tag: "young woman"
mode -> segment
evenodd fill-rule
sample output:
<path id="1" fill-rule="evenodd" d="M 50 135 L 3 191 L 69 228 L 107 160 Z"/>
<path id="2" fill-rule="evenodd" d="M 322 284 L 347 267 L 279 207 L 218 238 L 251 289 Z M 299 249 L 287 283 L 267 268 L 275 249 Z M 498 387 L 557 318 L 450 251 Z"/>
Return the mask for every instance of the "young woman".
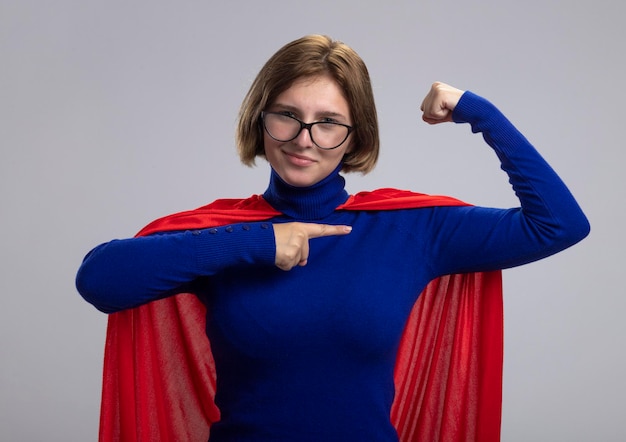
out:
<path id="1" fill-rule="evenodd" d="M 77 287 L 84 298 L 106 313 L 125 311 L 182 293 L 193 293 L 206 307 L 206 334 L 209 339 L 217 377 L 215 400 L 221 417 L 210 428 L 210 441 L 397 441 L 399 436 L 390 417 L 394 396 L 394 370 L 404 329 L 414 305 L 430 282 L 445 275 L 496 270 L 521 265 L 553 254 L 583 239 L 590 229 L 586 218 L 565 185 L 531 145 L 491 103 L 470 92 L 436 82 L 422 103 L 423 120 L 432 124 L 451 121 L 470 124 L 473 132 L 480 132 L 497 155 L 520 201 L 520 208 L 498 209 L 470 206 L 455 200 L 385 190 L 351 196 L 345 191 L 342 172 L 369 172 L 376 164 L 379 147 L 376 110 L 367 69 L 360 57 L 348 46 L 324 36 L 307 36 L 283 46 L 262 68 L 242 104 L 236 139 L 242 163 L 252 164 L 259 155 L 271 165 L 270 184 L 262 195 L 239 201 L 220 201 L 198 211 L 166 218 L 147 228 L 136 238 L 117 240 L 98 246 L 87 255 L 77 275 Z M 467 440 L 479 437 L 471 424 L 460 425 L 455 417 L 446 417 Z M 208 428 L 197 432 L 198 439 L 207 438 Z"/>

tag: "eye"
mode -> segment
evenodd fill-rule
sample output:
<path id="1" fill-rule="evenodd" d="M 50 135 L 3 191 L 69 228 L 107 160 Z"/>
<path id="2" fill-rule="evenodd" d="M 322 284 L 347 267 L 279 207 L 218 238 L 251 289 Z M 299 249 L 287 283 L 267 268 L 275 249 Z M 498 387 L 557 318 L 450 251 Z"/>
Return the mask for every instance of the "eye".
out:
<path id="1" fill-rule="evenodd" d="M 336 123 L 332 121 L 321 121 L 316 124 L 316 126 L 319 131 L 328 132 L 337 131 L 341 126 Z"/>
<path id="2" fill-rule="evenodd" d="M 296 118 L 295 113 L 290 111 L 280 111 L 276 113 L 278 114 L 285 117 Z"/>

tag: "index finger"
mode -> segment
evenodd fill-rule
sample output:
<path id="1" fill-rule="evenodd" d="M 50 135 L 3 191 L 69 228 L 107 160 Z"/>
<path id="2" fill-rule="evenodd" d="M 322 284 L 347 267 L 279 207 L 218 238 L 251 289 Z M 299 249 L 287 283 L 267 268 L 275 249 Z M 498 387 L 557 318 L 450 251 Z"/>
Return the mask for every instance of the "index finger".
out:
<path id="1" fill-rule="evenodd" d="M 349 234 L 352 230 L 352 227 L 347 225 L 333 225 L 323 224 L 305 223 L 304 226 L 309 238 L 315 238 L 328 236 L 343 235 Z"/>

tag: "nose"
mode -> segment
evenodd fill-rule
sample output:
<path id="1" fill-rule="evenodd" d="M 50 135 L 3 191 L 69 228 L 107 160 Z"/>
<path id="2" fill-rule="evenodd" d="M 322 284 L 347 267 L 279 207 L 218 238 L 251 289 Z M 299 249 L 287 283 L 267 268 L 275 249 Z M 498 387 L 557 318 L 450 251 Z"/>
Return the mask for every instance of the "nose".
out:
<path id="1" fill-rule="evenodd" d="M 298 135 L 291 141 L 297 145 L 306 148 L 315 147 L 311 137 L 310 128 L 302 127 Z"/>

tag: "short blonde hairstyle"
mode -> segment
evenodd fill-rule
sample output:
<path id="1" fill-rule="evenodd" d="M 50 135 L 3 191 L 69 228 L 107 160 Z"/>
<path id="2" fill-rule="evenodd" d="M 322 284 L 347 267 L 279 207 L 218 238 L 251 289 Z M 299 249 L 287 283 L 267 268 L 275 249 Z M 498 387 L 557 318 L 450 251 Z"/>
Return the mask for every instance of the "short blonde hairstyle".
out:
<path id="1" fill-rule="evenodd" d="M 349 105 L 353 127 L 351 149 L 343 158 L 343 172 L 354 171 L 364 173 L 371 171 L 377 162 L 379 150 L 379 135 L 376 109 L 369 75 L 366 65 L 357 53 L 347 45 L 323 35 L 309 35 L 288 43 L 279 50 L 267 61 L 258 74 L 245 97 L 240 109 L 236 133 L 236 143 L 241 162 L 249 166 L 254 165 L 256 156 L 265 157 L 262 126 L 260 122 L 260 113 L 273 104 L 277 97 L 291 86 L 298 79 L 323 75 L 329 75 L 338 83 Z"/>

